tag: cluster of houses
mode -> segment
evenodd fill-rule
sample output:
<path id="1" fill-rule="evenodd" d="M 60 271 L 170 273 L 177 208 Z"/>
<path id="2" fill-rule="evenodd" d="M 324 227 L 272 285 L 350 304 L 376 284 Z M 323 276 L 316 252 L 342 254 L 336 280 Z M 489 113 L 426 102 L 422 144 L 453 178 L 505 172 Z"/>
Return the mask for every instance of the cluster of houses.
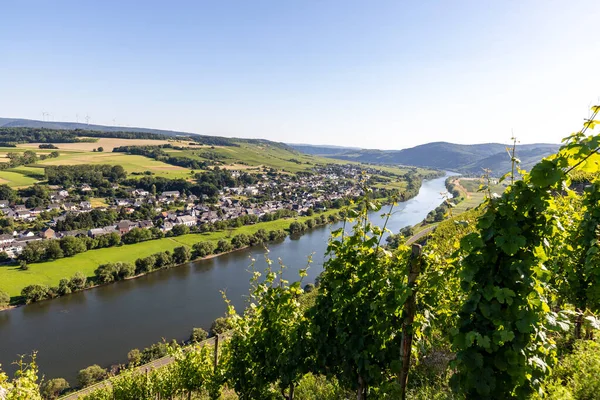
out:
<path id="1" fill-rule="evenodd" d="M 311 209 L 324 209 L 327 203 L 343 197 L 353 197 L 362 194 L 361 189 L 356 186 L 356 177 L 362 173 L 360 167 L 350 165 L 342 166 L 337 165 L 321 167 L 312 174 L 297 175 L 259 176 L 259 182 L 245 187 L 228 187 L 221 190 L 217 203 L 210 205 L 202 204 L 197 196 L 183 194 L 178 191 L 166 191 L 155 196 L 146 190 L 137 188 L 126 190 L 128 197 L 110 199 L 110 204 L 100 209 L 124 209 L 128 213 L 145 204 L 153 206 L 158 213 L 156 221 L 146 220 L 136 221 L 122 220 L 113 225 L 86 230 L 62 232 L 57 232 L 53 229 L 60 220 L 65 218 L 68 213 L 80 213 L 92 211 L 92 204 L 88 201 L 69 201 L 70 197 L 68 190 L 57 188 L 50 193 L 50 205 L 31 209 L 22 204 L 10 206 L 8 201 L 0 199 L 0 211 L 4 217 L 11 217 L 18 221 L 30 222 L 35 221 L 39 214 L 45 211 L 61 211 L 61 215 L 54 218 L 45 229 L 36 233 L 29 230 L 0 235 L 0 252 L 4 251 L 11 258 L 17 257 L 29 241 L 59 239 L 66 236 L 75 236 L 86 235 L 93 238 L 103 235 L 114 233 L 122 235 L 134 228 L 149 229 L 156 226 L 164 232 L 168 232 L 178 225 L 184 225 L 190 227 L 252 215 L 258 218 L 285 209 L 302 214 Z M 175 211 L 163 211 L 164 206 L 177 202 L 184 205 L 182 209 Z M 87 185 L 82 185 L 77 189 L 84 193 L 93 189 Z M 259 195 L 262 201 L 256 201 Z"/>

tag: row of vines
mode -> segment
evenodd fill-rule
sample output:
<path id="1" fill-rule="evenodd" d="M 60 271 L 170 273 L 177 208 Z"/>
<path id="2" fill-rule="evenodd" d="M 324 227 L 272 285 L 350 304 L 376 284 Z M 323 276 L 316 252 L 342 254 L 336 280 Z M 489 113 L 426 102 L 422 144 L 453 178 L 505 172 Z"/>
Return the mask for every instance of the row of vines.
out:
<path id="1" fill-rule="evenodd" d="M 600 377 L 586 379 L 588 389 L 577 387 L 565 371 L 565 365 L 576 363 L 587 348 L 597 355 L 576 367 L 581 375 L 593 367 L 600 373 L 600 348 L 593 334 L 600 328 L 597 317 L 600 310 L 600 182 L 593 181 L 600 171 L 598 164 L 600 135 L 586 135 L 593 129 L 600 106 L 594 107 L 582 130 L 566 138 L 560 151 L 537 164 L 528 174 L 520 170 L 513 151 L 513 171 L 504 177 L 512 183 L 502 195 L 490 194 L 482 207 L 443 221 L 425 246 L 387 248 L 382 241 L 386 228 L 372 225 L 366 215 L 381 206 L 368 199 L 368 189 L 362 207 L 349 207 L 345 227 L 331 233 L 327 258 L 315 292 L 304 293 L 301 280 L 290 284 L 282 262 L 267 261 L 270 267 L 264 272 L 254 271 L 247 308 L 241 313 L 230 307 L 231 336 L 219 347 L 218 358 L 209 347 L 173 348 L 174 364 L 143 374 L 128 372 L 112 379 L 112 385 L 87 395 L 86 399 L 230 398 L 249 399 L 386 399 L 423 398 L 456 399 L 599 398 Z M 30 398 L 37 388 L 35 368 L 24 368 L 12 382 L 0 374 L 0 398 Z M 582 191 L 571 190 L 571 176 L 582 173 L 593 178 Z"/>

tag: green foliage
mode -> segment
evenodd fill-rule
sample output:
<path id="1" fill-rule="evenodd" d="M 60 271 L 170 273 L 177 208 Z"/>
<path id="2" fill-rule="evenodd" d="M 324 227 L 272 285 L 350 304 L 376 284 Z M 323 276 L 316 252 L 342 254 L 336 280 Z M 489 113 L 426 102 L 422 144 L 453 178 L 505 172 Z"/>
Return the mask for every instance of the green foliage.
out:
<path id="1" fill-rule="evenodd" d="M 181 246 L 176 248 L 175 248 L 173 252 L 173 262 L 176 264 L 181 264 L 186 262 L 190 260 L 192 254 L 188 246 Z"/>
<path id="2" fill-rule="evenodd" d="M 172 228 L 171 233 L 174 236 L 179 236 L 187 234 L 190 232 L 190 228 L 188 226 L 181 224 L 177 225 L 176 225 Z"/>
<path id="3" fill-rule="evenodd" d="M 545 384 L 548 394 L 548 398 L 557 399 L 600 399 L 600 344 L 596 341 L 585 340 L 576 342 L 572 353 L 565 356 L 560 362 L 551 377 L 546 380 Z"/>
<path id="4" fill-rule="evenodd" d="M 233 250 L 233 248 L 232 244 L 228 241 L 224 239 L 222 239 L 218 241 L 215 251 L 215 254 L 227 252 Z"/>
<path id="5" fill-rule="evenodd" d="M 21 294 L 25 299 L 25 303 L 28 304 L 46 299 L 48 298 L 49 288 L 47 285 L 41 285 L 35 284 L 27 286 L 22 290 Z"/>
<path id="6" fill-rule="evenodd" d="M 68 383 L 65 379 L 61 378 L 54 378 L 56 379 L 51 379 L 43 383 L 41 387 L 41 393 L 44 399 L 56 399 L 65 391 L 70 387 Z"/>
<path id="7" fill-rule="evenodd" d="M 268 267 L 265 272 L 263 281 L 259 282 L 261 274 L 255 270 L 252 282 L 253 287 L 250 296 L 250 304 L 242 317 L 237 316 L 232 306 L 228 307 L 233 324 L 233 333 L 229 342 L 231 361 L 226 372 L 228 380 L 242 399 L 265 398 L 270 391 L 272 386 L 277 385 L 283 394 L 288 389 L 288 396 L 292 399 L 294 388 L 302 377 L 305 367 L 303 363 L 307 358 L 306 328 L 307 326 L 303 311 L 297 297 L 302 294 L 301 281 L 290 284 L 283 277 L 283 264 L 277 273 L 270 268 L 272 262 L 267 258 Z M 306 270 L 300 270 L 300 278 L 306 276 Z M 248 374 L 251 369 L 254 373 Z"/>
<path id="8" fill-rule="evenodd" d="M 230 318 L 226 317 L 220 317 L 216 319 L 215 319 L 211 325 L 210 332 L 211 336 L 224 333 L 232 329 L 233 328 L 233 324 Z"/>
<path id="9" fill-rule="evenodd" d="M 0 308 L 7 307 L 10 302 L 10 296 L 5 292 L 1 290 L 0 291 Z"/>
<path id="10" fill-rule="evenodd" d="M 128 352 L 127 356 L 128 360 L 130 366 L 136 366 L 140 364 L 141 364 L 142 358 L 142 353 L 139 349 L 135 348 Z"/>
<path id="11" fill-rule="evenodd" d="M 81 387 L 86 387 L 106 378 L 107 376 L 107 371 L 98 365 L 92 365 L 88 367 L 79 371 L 77 377 L 78 382 Z"/>
<path id="12" fill-rule="evenodd" d="M 78 271 L 74 275 L 70 280 L 69 283 L 69 287 L 70 287 L 72 291 L 77 291 L 85 289 L 87 281 L 86 277 L 83 273 Z"/>
<path id="13" fill-rule="evenodd" d="M 0 368 L 0 394 L 3 400 L 41 400 L 42 398 L 40 394 L 38 379 L 38 368 L 36 362 L 36 356 L 34 352 L 29 363 L 26 362 L 24 356 L 21 356 L 19 360 L 15 363 L 18 367 L 14 378 L 11 382 L 5 373 Z"/>
<path id="14" fill-rule="evenodd" d="M 98 282 L 103 283 L 108 283 L 125 279 L 134 275 L 135 275 L 135 266 L 129 263 L 124 263 L 119 262 L 115 263 L 109 263 L 100 265 L 95 271 L 95 275 Z"/>
<path id="15" fill-rule="evenodd" d="M 453 338 L 453 346 L 457 353 L 456 361 L 457 373 L 453 378 L 454 387 L 460 390 L 468 397 L 523 398 L 538 390 L 556 359 L 553 339 L 547 335 L 547 322 L 552 316 L 549 305 L 548 270 L 543 264 L 547 259 L 548 239 L 558 227 L 552 216 L 556 209 L 556 202 L 553 195 L 567 179 L 566 170 L 578 166 L 597 150 L 600 137 L 586 137 L 582 131 L 569 137 L 557 155 L 542 160 L 523 179 L 510 186 L 503 195 L 495 199 L 489 199 L 485 213 L 479 219 L 477 225 L 478 231 L 464 237 L 461 241 L 460 277 L 461 287 L 467 294 L 459 313 L 459 322 Z"/>
<path id="16" fill-rule="evenodd" d="M 209 241 L 202 241 L 204 242 L 199 242 L 194 244 L 192 248 L 193 250 L 192 254 L 193 258 L 202 258 L 207 256 L 213 254 L 216 248 L 216 246 L 213 242 Z"/>
<path id="17" fill-rule="evenodd" d="M 342 388 L 335 378 L 328 379 L 324 376 L 308 373 L 302 377 L 295 391 L 295 397 L 302 400 L 336 400 L 350 398 L 352 397 L 352 393 Z"/>
<path id="18" fill-rule="evenodd" d="M 315 305 L 308 313 L 308 318 L 312 321 L 310 334 L 313 341 L 316 372 L 335 376 L 343 386 L 357 390 L 360 399 L 369 387 L 378 385 L 387 380 L 392 373 L 398 371 L 399 339 L 402 307 L 410 292 L 407 287 L 404 254 L 393 255 L 379 247 L 382 230 L 371 225 L 367 218 L 367 210 L 378 208 L 375 204 L 367 203 L 353 228 L 353 235 L 343 236 L 343 228 L 333 233 L 328 247 L 329 259 L 325 262 Z"/>
<path id="19" fill-rule="evenodd" d="M 190 342 L 197 343 L 201 342 L 207 339 L 208 335 L 208 332 L 201 328 L 193 328 L 192 332 L 189 339 Z"/>

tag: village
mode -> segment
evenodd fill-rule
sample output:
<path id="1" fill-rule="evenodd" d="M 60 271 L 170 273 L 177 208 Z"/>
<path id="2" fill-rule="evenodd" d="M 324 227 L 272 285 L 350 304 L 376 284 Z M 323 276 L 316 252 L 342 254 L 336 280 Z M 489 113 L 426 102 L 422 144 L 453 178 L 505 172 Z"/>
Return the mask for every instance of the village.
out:
<path id="1" fill-rule="evenodd" d="M 135 228 L 160 230 L 166 236 L 177 226 L 182 225 L 188 227 L 190 232 L 203 232 L 214 226 L 221 229 L 227 226 L 226 222 L 246 217 L 243 222 L 250 224 L 279 218 L 310 214 L 315 211 L 342 207 L 344 198 L 355 198 L 363 193 L 357 183 L 359 174 L 368 179 L 364 168 L 349 164 L 344 166 L 334 165 L 316 168 L 314 173 L 290 175 L 281 173 L 274 176 L 266 174 L 257 174 L 255 183 L 246 186 L 223 187 L 219 192 L 215 203 L 206 195 L 199 196 L 178 191 L 166 191 L 154 194 L 142 188 L 130 187 L 123 188 L 113 183 L 113 189 L 119 189 L 128 195 L 123 197 L 106 198 L 106 204 L 95 208 L 89 199 L 96 191 L 88 183 L 69 188 L 49 186 L 49 203 L 31 208 L 25 205 L 27 198 L 21 198 L 22 204 L 12 204 L 7 200 L 0 200 L 0 212 L 4 218 L 11 219 L 19 226 L 39 226 L 41 217 L 53 217 L 43 223 L 43 228 L 37 230 L 30 228 L 0 234 L 0 251 L 5 253 L 4 259 L 15 259 L 20 255 L 27 244 L 34 241 L 59 239 L 69 236 L 97 238 L 103 235 L 114 234 L 123 235 Z M 60 230 L 56 227 L 69 216 L 75 216 L 95 210 L 105 211 L 112 210 L 126 216 L 134 215 L 141 207 L 152 211 L 150 219 L 123 218 L 110 225 L 74 230 Z M 241 171 L 230 171 L 233 177 L 239 175 Z"/>

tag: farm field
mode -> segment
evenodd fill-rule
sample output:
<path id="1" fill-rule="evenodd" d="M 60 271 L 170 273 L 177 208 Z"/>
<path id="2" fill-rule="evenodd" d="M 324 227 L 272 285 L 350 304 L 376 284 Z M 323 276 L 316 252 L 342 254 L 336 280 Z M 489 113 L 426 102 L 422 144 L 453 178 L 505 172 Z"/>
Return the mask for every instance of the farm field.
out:
<path id="1" fill-rule="evenodd" d="M 248 169 L 264 167 L 268 167 L 292 173 L 311 170 L 315 165 L 336 164 L 341 165 L 350 163 L 359 164 L 354 162 L 310 155 L 288 150 L 284 148 L 265 143 L 252 144 L 241 142 L 239 147 L 228 147 L 220 146 L 197 148 L 192 148 L 185 150 L 178 150 L 172 149 L 166 151 L 174 156 L 181 156 L 203 161 L 213 159 L 223 163 L 223 168 L 230 169 Z M 404 174 L 410 169 L 392 166 L 381 166 L 374 166 L 384 171 L 397 174 Z"/>
<path id="2" fill-rule="evenodd" d="M 221 167 L 227 169 L 257 171 L 263 167 L 272 168 L 281 171 L 291 173 L 310 170 L 316 165 L 354 163 L 343 160 L 339 160 L 304 154 L 289 150 L 283 146 L 266 143 L 253 143 L 239 142 L 239 147 L 231 146 L 188 146 L 188 142 L 142 139 L 122 139 L 100 138 L 94 143 L 57 143 L 58 150 L 39 149 L 37 143 L 20 144 L 16 147 L 0 147 L 0 162 L 8 162 L 7 154 L 31 150 L 39 154 L 47 154 L 57 150 L 61 156 L 40 161 L 36 165 L 0 171 L 0 182 L 16 188 L 29 186 L 43 179 L 42 167 L 52 165 L 71 165 L 94 164 L 122 165 L 128 173 L 140 174 L 149 171 L 158 176 L 173 179 L 191 179 L 191 169 L 172 165 L 139 155 L 131 155 L 123 153 L 112 153 L 114 146 L 137 145 L 156 145 L 169 143 L 187 148 L 185 150 L 165 149 L 170 155 L 192 158 L 200 161 L 215 160 L 222 163 Z M 374 166 L 384 171 L 400 175 L 407 172 L 409 168 L 390 166 Z M 392 182 L 384 186 L 400 189 L 404 188 L 404 182 Z M 91 151 L 99 147 L 104 147 L 104 152 Z"/>
<path id="3" fill-rule="evenodd" d="M 5 184 L 12 188 L 18 188 L 30 186 L 40 180 L 30 176 L 29 176 L 21 172 L 10 170 L 0 170 L 0 184 Z"/>
<path id="4" fill-rule="evenodd" d="M 453 213 L 456 214 L 461 213 L 469 209 L 476 207 L 483 202 L 486 193 L 478 192 L 479 187 L 483 182 L 483 180 L 479 178 L 458 178 L 456 181 L 464 190 L 466 194 L 465 199 L 456 205 L 453 209 Z M 506 188 L 506 184 L 495 184 L 491 186 L 492 193 L 502 194 Z"/>
<path id="5" fill-rule="evenodd" d="M 155 175 L 173 179 L 190 177 L 191 170 L 181 167 L 168 164 L 138 155 L 131 155 L 123 153 L 89 152 L 66 152 L 61 154 L 58 158 L 47 159 L 39 162 L 38 165 L 44 166 L 53 165 L 70 165 L 93 164 L 98 164 L 121 165 L 129 173 L 142 173 L 146 171 L 151 171 Z"/>
<path id="6" fill-rule="evenodd" d="M 78 254 L 72 257 L 68 257 L 53 261 L 41 263 L 29 264 L 27 272 L 20 270 L 18 265 L 0 266 L 0 289 L 4 290 L 12 297 L 19 296 L 25 286 L 33 284 L 43 284 L 51 286 L 57 286 L 61 278 L 69 278 L 79 271 L 90 277 L 94 276 L 94 271 L 99 265 L 111 262 L 132 262 L 141 257 L 145 257 L 158 252 L 172 250 L 183 245 L 190 246 L 201 241 L 217 241 L 241 233 L 252 234 L 261 229 L 269 230 L 286 229 L 292 221 L 303 221 L 322 214 L 328 215 L 339 210 L 331 210 L 310 217 L 290 218 L 266 222 L 245 226 L 231 230 L 206 233 L 197 233 L 180 236 L 148 241 L 129 245 L 93 250 Z"/>
<path id="7" fill-rule="evenodd" d="M 171 141 L 164 140 L 144 139 L 130 139 L 108 138 L 93 138 L 94 142 L 57 143 L 53 144 L 58 148 L 58 151 L 64 150 L 92 152 L 94 148 L 103 147 L 104 152 L 112 152 L 114 147 L 125 146 L 158 145 L 170 143 Z M 24 144 L 18 144 L 16 148 L 21 148 L 31 150 L 38 152 L 40 143 L 26 143 Z"/>

